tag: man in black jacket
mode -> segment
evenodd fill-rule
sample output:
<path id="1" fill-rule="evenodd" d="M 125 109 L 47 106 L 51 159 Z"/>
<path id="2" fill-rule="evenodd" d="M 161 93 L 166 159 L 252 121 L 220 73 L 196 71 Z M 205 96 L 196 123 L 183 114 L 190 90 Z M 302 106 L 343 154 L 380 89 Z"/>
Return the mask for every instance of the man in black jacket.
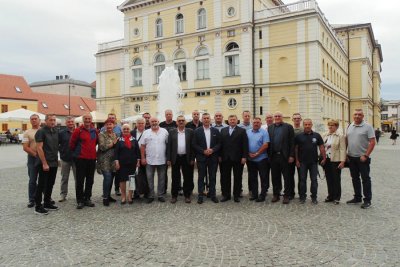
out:
<path id="1" fill-rule="evenodd" d="M 209 113 L 203 113 L 202 118 L 203 126 L 196 129 L 194 133 L 194 137 L 192 142 L 192 146 L 195 152 L 197 162 L 198 170 L 198 204 L 203 204 L 204 180 L 207 171 L 209 176 L 209 192 L 211 199 L 214 203 L 218 203 L 219 201 L 216 196 L 216 174 L 218 163 L 218 159 L 219 151 L 221 146 L 220 141 L 220 134 L 218 130 L 210 126 L 211 120 Z"/>
<path id="2" fill-rule="evenodd" d="M 289 198 L 292 191 L 290 177 L 289 164 L 294 162 L 295 151 L 294 150 L 294 130 L 292 125 L 283 122 L 283 115 L 280 111 L 274 113 L 274 124 L 270 125 L 268 128 L 270 139 L 270 144 L 269 155 L 270 159 L 273 189 L 273 197 L 271 202 L 276 202 L 280 200 L 280 193 L 282 189 L 282 182 L 281 177 L 283 174 L 284 182 L 284 195 L 283 204 L 289 204 L 290 200 Z"/>
<path id="3" fill-rule="evenodd" d="M 194 153 L 191 147 L 191 145 L 193 138 L 193 130 L 189 128 L 185 128 L 185 119 L 183 115 L 179 115 L 177 119 L 178 128 L 170 130 L 167 148 L 167 163 L 170 167 L 172 164 L 172 183 L 171 194 L 172 196 L 171 203 L 176 203 L 177 201 L 178 193 L 181 182 L 181 170 L 183 175 L 183 190 L 186 204 L 191 202 L 190 197 L 194 187 L 193 178 Z"/>
<path id="4" fill-rule="evenodd" d="M 248 140 L 246 130 L 237 126 L 237 115 L 230 115 L 228 118 L 229 127 L 226 127 L 221 130 L 221 152 L 220 152 L 222 163 L 222 169 L 221 184 L 222 196 L 221 203 L 231 199 L 231 173 L 233 168 L 234 182 L 233 194 L 235 202 L 240 202 L 239 198 L 241 192 L 242 178 L 243 166 L 246 162 L 248 151 Z"/>

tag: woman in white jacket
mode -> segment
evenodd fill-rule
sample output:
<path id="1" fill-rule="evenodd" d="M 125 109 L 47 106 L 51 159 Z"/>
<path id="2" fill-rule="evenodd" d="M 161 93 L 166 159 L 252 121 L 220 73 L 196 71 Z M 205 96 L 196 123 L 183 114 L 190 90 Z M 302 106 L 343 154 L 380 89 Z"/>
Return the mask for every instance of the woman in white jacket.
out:
<path id="1" fill-rule="evenodd" d="M 338 130 L 339 122 L 336 120 L 328 120 L 328 131 L 323 134 L 322 137 L 323 138 L 327 157 L 324 167 L 328 190 L 328 195 L 324 202 L 332 202 L 339 205 L 341 196 L 341 169 L 344 168 L 346 159 L 346 147 L 345 136 Z"/>

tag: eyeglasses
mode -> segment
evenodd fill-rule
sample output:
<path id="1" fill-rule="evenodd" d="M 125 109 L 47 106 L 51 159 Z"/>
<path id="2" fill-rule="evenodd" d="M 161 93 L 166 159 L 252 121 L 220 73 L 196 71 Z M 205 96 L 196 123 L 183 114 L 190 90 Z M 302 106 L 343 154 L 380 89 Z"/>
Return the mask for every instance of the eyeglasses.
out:
<path id="1" fill-rule="evenodd" d="M 127 128 L 122 129 L 125 131 L 129 131 L 131 129 Z"/>
<path id="2" fill-rule="evenodd" d="M 185 120 L 178 120 L 178 122 L 185 122 Z"/>

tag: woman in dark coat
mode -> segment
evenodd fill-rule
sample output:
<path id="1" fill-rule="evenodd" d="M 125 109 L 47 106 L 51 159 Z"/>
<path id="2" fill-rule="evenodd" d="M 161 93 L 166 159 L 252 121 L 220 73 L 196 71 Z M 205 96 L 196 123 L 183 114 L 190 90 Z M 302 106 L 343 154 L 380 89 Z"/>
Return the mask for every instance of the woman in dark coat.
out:
<path id="1" fill-rule="evenodd" d="M 132 195 L 133 191 L 129 189 L 128 197 L 126 195 L 126 182 L 129 181 L 129 176 L 135 174 L 136 168 L 140 166 L 140 151 L 139 146 L 137 141 L 130 133 L 131 130 L 129 124 L 124 124 L 122 127 L 122 136 L 118 140 L 115 147 L 115 158 L 116 168 L 118 172 L 120 180 L 121 204 L 126 204 L 126 199 L 128 198 L 128 203 L 131 204 L 133 203 L 132 199 Z"/>
<path id="2" fill-rule="evenodd" d="M 399 135 L 399 133 L 398 135 L 396 129 L 392 129 L 390 139 L 394 140 L 393 141 L 392 145 L 396 145 L 396 140 Z"/>

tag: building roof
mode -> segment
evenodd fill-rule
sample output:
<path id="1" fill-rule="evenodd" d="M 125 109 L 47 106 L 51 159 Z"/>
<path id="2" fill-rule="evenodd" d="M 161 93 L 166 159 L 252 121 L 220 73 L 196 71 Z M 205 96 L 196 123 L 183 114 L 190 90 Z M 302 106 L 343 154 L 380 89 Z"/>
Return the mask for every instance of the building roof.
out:
<path id="1" fill-rule="evenodd" d="M 78 85 L 81 86 L 91 87 L 91 84 L 84 81 L 77 80 L 71 79 L 57 79 L 55 80 L 51 80 L 34 82 L 29 85 L 32 87 L 45 86 L 49 85 L 64 84 Z"/>
<path id="2" fill-rule="evenodd" d="M 4 74 L 0 74 L 0 98 L 14 99 L 27 100 L 31 100 L 36 101 L 35 93 L 33 92 L 27 83 L 25 79 L 21 76 L 10 75 Z"/>
<path id="3" fill-rule="evenodd" d="M 60 95 L 41 93 L 35 93 L 38 100 L 38 112 L 45 114 L 52 113 L 61 116 L 69 116 L 69 111 L 68 106 L 69 102 L 68 95 Z M 71 116 L 80 116 L 88 112 L 95 110 L 96 108 L 95 100 L 91 98 L 87 98 L 76 96 L 71 96 L 70 99 L 71 112 L 70 113 Z"/>
<path id="4" fill-rule="evenodd" d="M 332 27 L 333 27 L 335 31 L 343 31 L 355 29 L 367 29 L 369 32 L 370 37 L 372 45 L 374 46 L 374 48 L 378 49 L 379 54 L 381 62 L 383 62 L 383 56 L 381 46 L 375 38 L 374 35 L 371 23 L 359 23 L 355 24 L 333 24 Z"/>

